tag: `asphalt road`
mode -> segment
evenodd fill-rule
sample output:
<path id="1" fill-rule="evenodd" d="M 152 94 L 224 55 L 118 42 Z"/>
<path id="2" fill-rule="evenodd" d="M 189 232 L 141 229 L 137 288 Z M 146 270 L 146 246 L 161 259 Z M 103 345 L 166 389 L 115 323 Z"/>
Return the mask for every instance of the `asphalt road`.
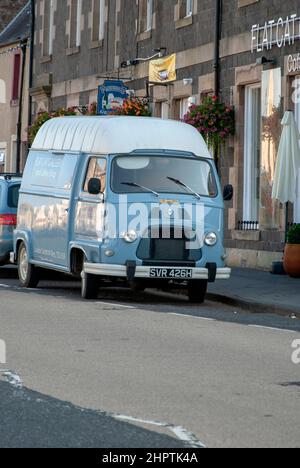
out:
<path id="1" fill-rule="evenodd" d="M 0 447 L 7 447 L 143 447 L 300 447 L 300 366 L 292 363 L 292 342 L 300 337 L 300 320 L 264 314 L 251 314 L 219 304 L 209 302 L 202 306 L 191 306 L 184 297 L 176 297 L 156 292 L 137 294 L 125 289 L 106 289 L 100 293 L 98 301 L 86 302 L 80 300 L 78 284 L 54 276 L 51 281 L 46 279 L 36 291 L 25 291 L 19 288 L 15 270 L 0 270 L 0 339 L 5 340 L 7 349 L 7 363 L 2 366 L 0 385 Z M 14 371 L 5 376 L 3 370 Z"/>

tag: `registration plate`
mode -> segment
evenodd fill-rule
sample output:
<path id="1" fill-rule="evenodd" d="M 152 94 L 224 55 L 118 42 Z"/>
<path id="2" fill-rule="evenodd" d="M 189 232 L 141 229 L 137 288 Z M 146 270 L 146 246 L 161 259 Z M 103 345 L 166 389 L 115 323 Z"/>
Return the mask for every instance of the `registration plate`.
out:
<path id="1" fill-rule="evenodd" d="M 150 278 L 174 279 L 192 279 L 193 274 L 191 269 L 161 268 L 151 268 L 150 271 Z"/>

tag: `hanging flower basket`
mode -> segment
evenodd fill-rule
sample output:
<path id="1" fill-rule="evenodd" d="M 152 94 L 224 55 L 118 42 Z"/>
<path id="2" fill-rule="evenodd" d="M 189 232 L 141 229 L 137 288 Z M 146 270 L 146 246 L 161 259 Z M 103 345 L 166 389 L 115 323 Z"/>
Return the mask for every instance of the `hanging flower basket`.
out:
<path id="1" fill-rule="evenodd" d="M 203 102 L 199 105 L 192 105 L 182 121 L 193 126 L 199 131 L 205 140 L 209 148 L 215 152 L 219 152 L 222 147 L 224 146 L 227 139 L 235 134 L 235 115 L 233 107 L 221 102 L 219 98 L 215 96 L 209 96 L 203 100 Z"/>
<path id="2" fill-rule="evenodd" d="M 140 98 L 134 97 L 133 98 L 129 98 L 125 100 L 124 99 L 123 105 L 115 109 L 112 113 L 112 115 L 133 116 L 147 117 L 151 117 L 151 112 L 149 107 L 149 103 L 148 99 L 144 98 Z"/>
<path id="3" fill-rule="evenodd" d="M 77 107 L 66 108 L 62 108 L 52 112 L 40 112 L 37 117 L 34 123 L 27 129 L 28 137 L 28 142 L 30 146 L 31 146 L 38 132 L 44 123 L 53 118 L 68 116 L 75 116 L 79 114 L 79 108 Z M 81 115 L 90 116 L 97 115 L 97 103 L 91 103 L 86 109 L 84 113 L 81 109 Z"/>

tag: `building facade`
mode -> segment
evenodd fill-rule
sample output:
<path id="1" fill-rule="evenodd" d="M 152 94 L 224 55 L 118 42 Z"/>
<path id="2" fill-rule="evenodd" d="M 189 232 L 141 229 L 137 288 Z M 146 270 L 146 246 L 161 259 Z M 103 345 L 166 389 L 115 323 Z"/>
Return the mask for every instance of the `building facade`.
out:
<path id="1" fill-rule="evenodd" d="M 199 103 L 203 97 L 214 92 L 215 0 L 37 0 L 34 69 L 35 81 L 32 91 L 35 112 L 63 107 L 77 106 L 79 110 L 97 100 L 97 88 L 108 78 L 121 78 L 137 96 L 145 96 L 149 77 L 149 62 L 141 61 L 136 65 L 122 68 L 122 64 L 134 59 L 151 57 L 159 50 L 176 55 L 177 80 L 168 86 L 156 86 L 151 88 L 154 116 L 181 119 L 191 103 Z M 234 105 L 236 112 L 236 133 L 222 153 L 220 172 L 223 184 L 232 183 L 235 189 L 235 198 L 226 211 L 226 241 L 229 265 L 270 269 L 272 261 L 281 260 L 285 236 L 285 207 L 271 199 L 272 184 L 281 129 L 281 120 L 284 110 L 293 109 L 300 127 L 300 100 L 295 98 L 299 85 L 297 78 L 300 73 L 300 6 L 298 0 L 223 0 L 221 14 L 220 63 L 220 94 L 226 103 Z M 300 222 L 300 174 L 297 204 L 290 207 L 290 222 Z"/>
<path id="2" fill-rule="evenodd" d="M 25 44 L 29 41 L 30 19 L 30 3 L 18 1 L 10 13 L 17 14 L 6 26 L 0 33 L 0 146 L 0 173 L 7 172 L 16 172 L 17 169 L 22 170 L 25 163 L 27 152 L 28 103 L 29 99 L 29 47 Z M 24 42 L 23 52 L 21 47 L 22 41 Z M 0 14 L 3 7 L 1 2 Z M 24 73 L 22 73 L 23 65 L 24 60 Z M 26 5 L 20 9 L 22 3 Z M 18 5 L 20 11 L 16 13 Z M 18 125 L 20 128 L 20 134 L 18 131 Z M 19 158 L 19 164 L 16 162 Z"/>

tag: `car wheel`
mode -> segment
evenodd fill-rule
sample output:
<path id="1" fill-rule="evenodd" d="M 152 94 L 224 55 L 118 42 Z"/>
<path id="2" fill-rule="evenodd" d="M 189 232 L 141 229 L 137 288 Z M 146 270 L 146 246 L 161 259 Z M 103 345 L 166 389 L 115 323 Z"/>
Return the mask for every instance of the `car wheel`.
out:
<path id="1" fill-rule="evenodd" d="M 18 274 L 21 285 L 25 288 L 36 288 L 40 280 L 39 273 L 38 269 L 33 265 L 29 263 L 29 259 L 27 249 L 24 243 L 22 243 L 19 249 L 18 254 Z"/>
<path id="2" fill-rule="evenodd" d="M 99 290 L 99 279 L 97 276 L 90 274 L 86 273 L 83 271 L 81 275 L 82 280 L 81 281 L 81 295 L 83 299 L 89 300 L 93 299 L 97 299 Z"/>
<path id="3" fill-rule="evenodd" d="M 188 285 L 188 294 L 190 302 L 196 304 L 202 304 L 204 303 L 207 292 L 207 290 L 208 282 L 204 280 L 193 280 L 195 281 L 190 281 Z"/>

